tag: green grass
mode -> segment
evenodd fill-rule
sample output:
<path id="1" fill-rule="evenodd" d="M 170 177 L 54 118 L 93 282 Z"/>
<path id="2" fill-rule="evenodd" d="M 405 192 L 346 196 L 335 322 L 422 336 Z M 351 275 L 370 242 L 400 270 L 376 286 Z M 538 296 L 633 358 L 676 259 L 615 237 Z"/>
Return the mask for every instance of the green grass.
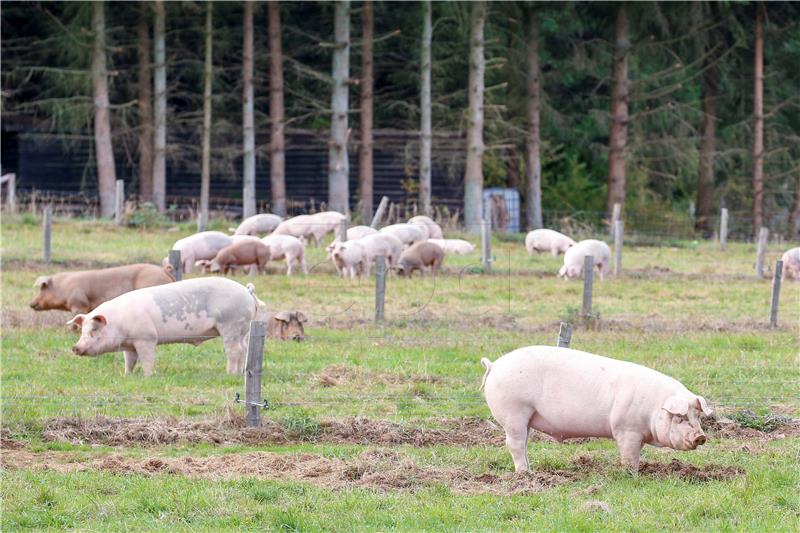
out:
<path id="1" fill-rule="evenodd" d="M 714 439 L 693 453 L 646 448 L 643 460 L 667 463 L 674 458 L 693 464 L 741 467 L 746 474 L 729 480 L 694 483 L 675 478 L 632 477 L 621 470 L 613 443 L 604 440 L 580 444 L 530 443 L 534 468 L 570 468 L 577 456 L 592 454 L 605 466 L 559 486 L 526 496 L 460 495 L 444 484 L 384 492 L 360 488 L 331 490 L 306 481 L 224 480 L 195 479 L 177 475 L 117 474 L 95 468 L 69 473 L 29 467 L 2 470 L 3 530 L 166 530 L 542 530 L 797 530 L 800 526 L 799 438 L 793 436 L 768 442 Z M 480 274 L 479 255 L 446 258 L 444 275 L 412 281 L 388 278 L 385 324 L 373 324 L 374 281 L 349 282 L 336 278 L 322 248 L 307 250 L 313 274 L 286 278 L 276 263 L 271 275 L 256 278 L 257 293 L 273 309 L 302 309 L 311 319 L 306 343 L 266 343 L 263 390 L 272 407 L 265 414 L 300 438 L 316 436 L 324 419 L 359 415 L 411 425 L 435 426 L 440 418 L 491 417 L 477 388 L 482 374 L 479 358 L 494 358 L 523 345 L 554 344 L 560 318 L 574 316 L 581 303 L 582 282 L 555 279 L 561 260 L 545 255 L 529 257 L 519 241 L 505 239 L 494 242 L 496 260 L 492 274 Z M 234 454 L 260 450 L 289 455 L 307 453 L 350 460 L 366 449 L 362 446 L 303 443 L 264 446 L 191 444 L 143 448 L 124 448 L 44 442 L 40 433 L 48 420 L 60 417 L 141 417 L 195 419 L 219 417 L 227 409 L 242 410 L 232 402 L 236 392 L 243 392 L 243 378 L 226 374 L 221 341 L 158 347 L 155 377 L 146 380 L 140 370 L 125 378 L 121 354 L 79 359 L 69 351 L 77 336 L 62 325 L 71 317 L 65 312 L 34 313 L 26 305 L 36 294 L 31 285 L 37 276 L 56 271 L 140 262 L 161 262 L 172 242 L 193 231 L 189 225 L 153 230 L 123 229 L 95 221 L 56 220 L 53 236 L 53 266 L 41 265 L 41 230 L 37 218 L 5 217 L 2 228 L 2 419 L 4 429 L 27 445 L 26 453 L 83 461 L 114 454 L 140 458 Z M 575 323 L 572 347 L 641 363 L 673 376 L 710 400 L 717 410 L 764 430 L 775 424 L 772 411 L 798 416 L 800 289 L 797 284 L 784 284 L 778 330 L 766 328 L 771 284 L 753 277 L 754 245 L 731 243 L 725 253 L 712 243 L 687 242 L 668 247 L 625 247 L 624 276 L 595 283 L 594 309 L 601 317 L 594 325 Z M 419 465 L 501 475 L 514 469 L 506 451 L 501 447 L 398 446 L 394 451 Z M 345 365 L 351 377 L 333 387 L 322 387 L 317 377 L 332 365 Z M 608 503 L 611 513 L 583 509 L 587 499 Z M 772 264 L 783 248 L 771 244 L 767 258 Z"/>

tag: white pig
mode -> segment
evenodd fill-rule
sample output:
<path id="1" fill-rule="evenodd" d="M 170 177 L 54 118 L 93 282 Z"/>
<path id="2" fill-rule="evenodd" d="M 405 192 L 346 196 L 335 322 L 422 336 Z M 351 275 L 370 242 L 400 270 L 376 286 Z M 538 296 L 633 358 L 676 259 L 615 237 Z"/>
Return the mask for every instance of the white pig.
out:
<path id="1" fill-rule="evenodd" d="M 800 279 L 800 247 L 795 247 L 785 252 L 782 257 L 783 264 L 782 271 L 782 280 L 786 280 L 786 279 L 790 273 L 794 280 Z"/>
<path id="2" fill-rule="evenodd" d="M 272 232 L 283 220 L 280 216 L 273 214 L 258 214 L 245 219 L 234 231 L 234 235 L 248 235 L 255 236 L 259 234 L 267 234 Z"/>
<path id="3" fill-rule="evenodd" d="M 575 241 L 569 237 L 559 232 L 549 229 L 536 229 L 527 234 L 525 240 L 525 246 L 529 254 L 533 254 L 534 251 L 538 252 L 549 251 L 554 257 L 566 252 L 569 248 L 575 244 Z"/>
<path id="4" fill-rule="evenodd" d="M 347 236 L 347 240 L 355 240 L 360 239 L 368 235 L 372 235 L 377 233 L 379 231 L 369 226 L 360 225 L 348 228 L 346 236 Z"/>
<path id="5" fill-rule="evenodd" d="M 285 260 L 287 267 L 287 276 L 291 276 L 293 271 L 294 264 L 299 264 L 304 274 L 308 274 L 308 268 L 305 259 L 305 248 L 302 242 L 298 238 L 288 235 L 278 235 L 272 234 L 261 239 L 261 241 L 270 247 L 271 256 L 271 260 Z"/>
<path id="6" fill-rule="evenodd" d="M 475 250 L 475 246 L 466 240 L 458 239 L 435 239 L 433 238 L 428 241 L 437 245 L 447 254 L 464 255 L 471 253 Z"/>
<path id="7" fill-rule="evenodd" d="M 588 239 L 579 242 L 568 249 L 564 256 L 564 264 L 559 271 L 559 276 L 568 279 L 579 278 L 582 274 L 584 262 L 584 257 L 589 255 L 593 256 L 593 262 L 595 267 L 597 267 L 601 281 L 610 263 L 611 252 L 607 244 L 601 241 L 592 239 Z"/>
<path id="8" fill-rule="evenodd" d="M 370 272 L 371 266 L 377 256 L 381 255 L 385 256 L 386 264 L 387 268 L 392 268 L 396 266 L 399 260 L 403 250 L 403 243 L 393 235 L 389 235 L 382 233 L 372 235 L 369 235 L 357 241 L 364 247 L 365 269 L 365 276 L 369 276 Z"/>
<path id="9" fill-rule="evenodd" d="M 349 240 L 343 243 L 339 241 L 334 242 L 331 254 L 331 258 L 335 265 L 338 273 L 342 277 L 348 277 L 353 280 L 358 276 L 364 275 L 366 269 L 365 260 L 365 250 L 363 245 L 357 240 Z"/>
<path id="10" fill-rule="evenodd" d="M 214 258 L 221 249 L 233 243 L 232 237 L 218 231 L 204 231 L 178 240 L 173 245 L 171 249 L 181 251 L 182 271 L 187 274 L 191 273 L 195 262 L 199 260 L 209 260 Z M 162 262 L 162 266 L 169 264 L 169 258 L 167 255 Z"/>
<path id="11" fill-rule="evenodd" d="M 443 239 L 443 233 L 440 226 L 429 217 L 422 215 L 421 215 L 410 218 L 407 224 L 412 224 L 425 226 L 427 229 L 427 238 L 434 239 Z"/>
<path id="12" fill-rule="evenodd" d="M 244 286 L 227 278 L 199 278 L 131 291 L 106 302 L 87 314 L 78 314 L 66 324 L 81 329 L 81 336 L 72 350 L 76 355 L 91 356 L 123 350 L 126 375 L 133 370 L 137 362 L 141 360 L 144 376 L 151 376 L 154 369 L 156 344 L 185 343 L 198 345 L 206 340 L 221 336 L 226 353 L 228 373 L 239 373 L 243 371 L 244 356 L 249 323 L 264 306 L 255 295 L 253 285 Z"/>
<path id="13" fill-rule="evenodd" d="M 300 215 L 281 222 L 271 235 L 290 235 L 308 241 L 313 240 L 316 246 L 319 246 L 324 236 L 328 233 L 335 230 L 339 225 L 344 216 L 340 213 L 333 211 L 329 211 L 310 215 Z"/>
<path id="14" fill-rule="evenodd" d="M 427 239 L 426 230 L 417 225 L 400 223 L 384 227 L 380 231 L 381 234 L 391 235 L 397 238 L 405 245 L 410 246 L 417 242 L 423 241 Z"/>
<path id="15" fill-rule="evenodd" d="M 641 447 L 645 444 L 682 450 L 692 450 L 706 442 L 706 437 L 700 425 L 700 416 L 712 414 L 705 399 L 692 393 L 677 380 L 644 366 L 571 349 L 548 346 L 533 346 L 519 349 L 504 355 L 493 363 L 484 357 L 480 360 L 486 370 L 482 385 L 489 408 L 506 433 L 506 445 L 513 458 L 516 472 L 528 470 L 527 441 L 530 428 L 546 433 L 559 441 L 569 438 L 598 437 L 615 439 L 623 464 L 638 471 Z"/>

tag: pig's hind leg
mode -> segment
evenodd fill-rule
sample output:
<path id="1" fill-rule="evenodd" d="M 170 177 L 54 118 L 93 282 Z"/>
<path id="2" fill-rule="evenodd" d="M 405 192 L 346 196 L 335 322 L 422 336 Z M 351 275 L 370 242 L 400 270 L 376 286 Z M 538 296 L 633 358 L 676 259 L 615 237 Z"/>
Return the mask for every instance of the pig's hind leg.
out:
<path id="1" fill-rule="evenodd" d="M 145 377 L 151 377 L 154 371 L 155 357 L 155 343 L 147 341 L 136 341 L 134 344 L 135 353 L 137 354 L 137 359 L 140 361 Z M 126 369 L 127 367 L 127 352 L 126 354 Z"/>
<path id="2" fill-rule="evenodd" d="M 496 417 L 506 432 L 506 445 L 512 457 L 516 472 L 529 471 L 529 466 L 527 454 L 527 444 L 529 432 L 529 425 L 534 416 L 534 412 L 527 409 L 523 409 L 501 418 Z"/>
<path id="3" fill-rule="evenodd" d="M 138 356 L 137 352 L 134 350 L 124 350 L 123 354 L 125 363 L 125 375 L 132 373 L 134 369 L 137 362 Z"/>
<path id="4" fill-rule="evenodd" d="M 227 365 L 226 369 L 229 374 L 235 374 L 242 373 L 244 369 L 244 357 L 247 340 L 247 326 L 243 329 L 233 324 L 226 327 L 218 327 L 223 343 L 227 360 Z"/>

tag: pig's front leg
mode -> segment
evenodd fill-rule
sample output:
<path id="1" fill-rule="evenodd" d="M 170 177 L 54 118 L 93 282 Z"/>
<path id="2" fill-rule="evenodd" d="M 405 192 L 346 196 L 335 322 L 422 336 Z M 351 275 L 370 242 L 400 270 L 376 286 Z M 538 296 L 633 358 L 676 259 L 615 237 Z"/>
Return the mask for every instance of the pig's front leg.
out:
<path id="1" fill-rule="evenodd" d="M 135 366 L 137 362 L 138 356 L 137 352 L 134 350 L 124 350 L 123 352 L 125 364 L 125 374 L 127 375 L 133 372 Z"/>
<path id="2" fill-rule="evenodd" d="M 142 340 L 134 342 L 134 348 L 139 360 L 140 360 L 143 371 L 145 377 L 149 377 L 153 375 L 155 360 L 155 349 L 156 345 L 155 342 Z"/>
<path id="3" fill-rule="evenodd" d="M 621 460 L 622 464 L 630 469 L 634 473 L 638 472 L 640 460 L 640 454 L 642 446 L 642 435 L 637 432 L 624 432 L 614 436 L 615 441 L 621 456 Z"/>

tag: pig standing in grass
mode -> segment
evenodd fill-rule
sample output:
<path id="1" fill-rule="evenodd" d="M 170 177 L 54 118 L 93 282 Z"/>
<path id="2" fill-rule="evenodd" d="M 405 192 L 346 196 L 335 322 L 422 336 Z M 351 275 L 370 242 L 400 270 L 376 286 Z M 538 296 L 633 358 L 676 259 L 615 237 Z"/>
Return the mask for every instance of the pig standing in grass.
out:
<path id="1" fill-rule="evenodd" d="M 399 260 L 403 250 L 403 245 L 401 241 L 394 236 L 381 233 L 369 235 L 357 241 L 364 247 L 364 258 L 365 276 L 369 276 L 370 272 L 371 266 L 377 256 L 384 256 L 386 261 L 386 266 L 390 268 L 394 267 Z"/>
<path id="2" fill-rule="evenodd" d="M 253 266 L 260 273 L 264 273 L 266 265 L 270 260 L 270 248 L 259 239 L 255 238 L 252 240 L 241 240 L 221 249 L 208 265 L 209 272 L 221 272 L 226 275 L 230 272 L 232 267 L 248 267 Z"/>
<path id="3" fill-rule="evenodd" d="M 440 226 L 429 217 L 423 215 L 419 215 L 408 220 L 408 224 L 424 226 L 427 230 L 427 238 L 434 239 L 443 239 L 443 233 Z"/>
<path id="4" fill-rule="evenodd" d="M 786 280 L 789 275 L 795 280 L 800 279 L 800 247 L 795 247 L 785 252 L 782 257 L 783 264 L 782 271 L 782 280 Z"/>
<path id="5" fill-rule="evenodd" d="M 170 283 L 175 281 L 170 264 L 165 267 L 147 264 L 135 264 L 95 270 L 58 273 L 51 276 L 40 276 L 33 285 L 40 290 L 38 296 L 30 303 L 30 307 L 37 311 L 50 310 L 64 310 L 76 313 L 86 313 L 103 303 L 125 293 L 136 289 Z"/>
<path id="6" fill-rule="evenodd" d="M 88 314 L 78 314 L 66 324 L 80 329 L 81 337 L 72 349 L 76 355 L 93 356 L 123 350 L 126 374 L 130 373 L 140 360 L 145 377 L 153 374 L 156 344 L 185 343 L 198 345 L 209 339 L 221 336 L 226 353 L 228 373 L 242 373 L 246 341 L 250 322 L 265 305 L 255 297 L 253 285 L 244 286 L 226 278 L 198 278 L 132 291 L 104 303 Z"/>
<path id="7" fill-rule="evenodd" d="M 260 234 L 268 234 L 275 230 L 282 221 L 281 217 L 277 215 L 268 213 L 266 214 L 258 214 L 245 219 L 234 231 L 234 235 L 243 235 L 256 236 Z"/>
<path id="8" fill-rule="evenodd" d="M 445 254 L 466 255 L 471 253 L 475 250 L 475 246 L 469 242 L 461 239 L 436 239 L 432 238 L 427 241 L 441 247 Z"/>
<path id="9" fill-rule="evenodd" d="M 357 240 L 351 240 L 343 243 L 339 241 L 333 242 L 333 248 L 331 252 L 331 258 L 335 266 L 337 271 L 341 277 L 348 277 L 353 280 L 358 276 L 362 276 L 366 270 L 365 260 L 365 250 L 363 245 Z"/>
<path id="10" fill-rule="evenodd" d="M 700 425 L 700 416 L 712 414 L 705 399 L 692 393 L 677 380 L 646 367 L 571 349 L 547 346 L 534 346 L 519 349 L 502 356 L 493 363 L 484 357 L 481 361 L 486 370 L 481 387 L 492 414 L 506 432 L 506 444 L 512 456 L 516 471 L 528 471 L 527 441 L 530 428 L 546 433 L 559 441 L 569 438 L 598 437 L 615 439 L 623 464 L 638 471 L 641 447 L 645 444 L 682 450 L 692 450 L 705 443 L 706 437 Z"/>
<path id="11" fill-rule="evenodd" d="M 566 252 L 569 248 L 575 244 L 575 241 L 566 235 L 550 229 L 536 229 L 527 234 L 525 240 L 525 246 L 529 254 L 532 255 L 534 251 L 538 252 L 545 252 L 549 251 L 554 257 Z"/>
<path id="12" fill-rule="evenodd" d="M 300 266 L 304 274 L 308 274 L 308 268 L 305 259 L 305 247 L 302 242 L 298 238 L 288 235 L 278 235 L 272 234 L 260 240 L 270 248 L 270 252 L 271 260 L 285 260 L 287 267 L 287 276 L 291 276 L 295 264 Z"/>
<path id="13" fill-rule="evenodd" d="M 313 240 L 316 246 L 319 246 L 323 238 L 331 229 L 331 224 L 319 218 L 315 218 L 311 215 L 300 215 L 284 221 L 275 229 L 271 235 L 289 235 L 308 242 Z"/>
<path id="14" fill-rule="evenodd" d="M 209 260 L 214 258 L 221 249 L 233 243 L 232 238 L 219 231 L 205 231 L 181 239 L 175 242 L 171 249 L 181 251 L 182 271 L 187 274 L 191 273 L 195 262 L 199 260 Z M 162 265 L 166 266 L 170 261 L 168 256 L 162 261 Z"/>
<path id="15" fill-rule="evenodd" d="M 430 267 L 432 275 L 435 275 L 444 260 L 444 251 L 437 245 L 427 241 L 415 243 L 403 252 L 395 269 L 400 276 L 406 276 L 411 277 L 414 271 L 418 270 L 423 276 L 425 267 Z"/>
<path id="16" fill-rule="evenodd" d="M 418 225 L 408 224 L 395 224 L 382 228 L 380 231 L 381 234 L 390 235 L 394 236 L 405 245 L 412 245 L 417 242 L 425 241 L 427 238 L 427 232 L 425 228 Z"/>
<path id="17" fill-rule="evenodd" d="M 559 272 L 559 276 L 568 279 L 572 279 L 581 277 L 583 269 L 585 256 L 593 256 L 594 265 L 598 270 L 601 281 L 610 263 L 611 252 L 607 244 L 601 241 L 592 239 L 588 239 L 577 243 L 569 248 L 564 255 L 564 263 Z"/>
<path id="18" fill-rule="evenodd" d="M 346 236 L 348 240 L 355 240 L 360 239 L 368 235 L 372 235 L 377 233 L 379 231 L 369 226 L 360 225 L 348 228 Z"/>

